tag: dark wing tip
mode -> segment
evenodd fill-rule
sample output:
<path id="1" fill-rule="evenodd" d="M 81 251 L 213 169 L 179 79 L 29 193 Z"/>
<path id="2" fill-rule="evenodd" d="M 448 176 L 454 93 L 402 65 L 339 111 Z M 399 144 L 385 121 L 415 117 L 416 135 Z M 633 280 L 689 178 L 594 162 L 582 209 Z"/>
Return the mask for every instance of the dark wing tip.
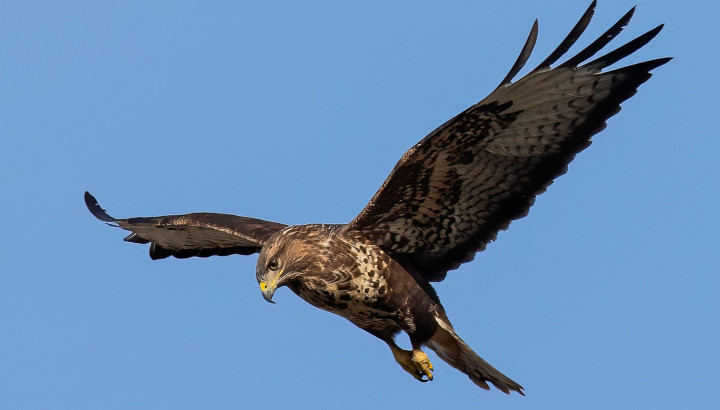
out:
<path id="1" fill-rule="evenodd" d="M 627 72 L 643 72 L 647 73 L 654 69 L 659 67 L 667 63 L 673 59 L 673 57 L 665 57 L 647 61 L 640 63 L 635 64 L 615 70 L 610 72 L 618 72 L 622 71 Z"/>
<path id="2" fill-rule="evenodd" d="M 592 43 L 573 57 L 558 67 L 576 67 L 599 51 L 620 33 L 628 25 L 634 14 L 636 7 L 634 6 L 612 26 Z"/>
<path id="3" fill-rule="evenodd" d="M 561 64 L 558 68 L 577 67 L 584 61 L 592 56 L 618 35 L 629 22 L 637 7 L 635 5 L 617 21 L 614 25 L 588 46 L 566 62 Z M 597 3 L 593 0 L 583 15 L 570 32 L 557 48 L 530 73 L 536 72 L 548 68 L 567 52 L 575 43 L 587 27 L 594 13 Z M 655 37 L 663 29 L 664 23 L 660 25 L 615 50 L 608 53 L 586 64 L 588 66 L 596 66 L 602 69 L 611 65 L 642 47 Z M 526 63 L 534 47 L 537 37 L 538 22 L 537 18 L 520 54 L 510 70 L 498 87 L 509 84 Z"/>
<path id="4" fill-rule="evenodd" d="M 665 24 L 660 24 L 660 25 L 640 36 L 613 51 L 610 52 L 586 64 L 586 65 L 591 66 L 596 65 L 601 68 L 607 67 L 638 50 L 652 40 L 663 28 Z"/>
<path id="5" fill-rule="evenodd" d="M 576 42 L 588 26 L 592 18 L 598 2 L 593 1 L 579 20 L 566 37 L 556 49 L 542 62 L 534 69 L 531 71 L 534 72 L 548 68 L 566 53 Z"/>
<path id="6" fill-rule="evenodd" d="M 87 207 L 91 214 L 101 221 L 112 224 L 118 221 L 109 215 L 99 204 L 95 197 L 87 191 L 86 191 L 84 195 L 84 200 Z"/>
<path id="7" fill-rule="evenodd" d="M 655 60 L 651 60 L 652 63 L 656 65 L 650 69 L 653 69 L 663 65 L 674 59 L 674 57 L 663 57 L 665 58 L 660 58 Z"/>
<path id="8" fill-rule="evenodd" d="M 503 79 L 498 87 L 498 88 L 511 82 L 515 76 L 524 66 L 531 54 L 537 40 L 538 32 L 538 20 L 535 19 L 534 23 L 523 47 L 517 59 L 508 73 Z"/>

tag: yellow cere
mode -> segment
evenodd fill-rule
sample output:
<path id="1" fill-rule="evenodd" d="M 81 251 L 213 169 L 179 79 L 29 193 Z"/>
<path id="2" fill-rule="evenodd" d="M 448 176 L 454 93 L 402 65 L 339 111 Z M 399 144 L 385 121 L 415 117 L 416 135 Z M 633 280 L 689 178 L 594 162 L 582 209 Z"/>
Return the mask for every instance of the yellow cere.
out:
<path id="1" fill-rule="evenodd" d="M 260 282 L 260 287 L 261 291 L 265 291 L 267 288 L 268 287 L 266 282 Z"/>

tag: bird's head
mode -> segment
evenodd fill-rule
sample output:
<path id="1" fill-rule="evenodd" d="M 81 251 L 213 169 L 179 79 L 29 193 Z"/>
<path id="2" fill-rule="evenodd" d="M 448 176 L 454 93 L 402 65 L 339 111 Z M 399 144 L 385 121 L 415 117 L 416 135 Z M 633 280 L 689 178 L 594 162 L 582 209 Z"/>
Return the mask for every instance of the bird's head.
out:
<path id="1" fill-rule="evenodd" d="M 287 255 L 278 253 L 267 252 L 261 251 L 257 264 L 256 271 L 256 276 L 264 299 L 271 303 L 276 303 L 272 300 L 275 290 L 279 287 L 285 286 L 294 275 L 292 270 L 288 269 L 289 267 Z"/>
<path id="2" fill-rule="evenodd" d="M 311 239 L 301 231 L 286 229 L 272 236 L 264 245 L 259 255 L 256 268 L 256 276 L 262 295 L 267 302 L 274 303 L 272 299 L 277 288 L 295 283 L 303 276 L 317 270 L 317 260 L 319 252 L 315 248 Z"/>

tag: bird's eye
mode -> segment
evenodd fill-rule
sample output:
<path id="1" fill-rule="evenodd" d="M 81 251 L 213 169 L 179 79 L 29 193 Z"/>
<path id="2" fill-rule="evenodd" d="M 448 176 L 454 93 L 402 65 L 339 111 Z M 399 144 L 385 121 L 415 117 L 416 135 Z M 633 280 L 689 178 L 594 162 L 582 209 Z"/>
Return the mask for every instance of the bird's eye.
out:
<path id="1" fill-rule="evenodd" d="M 268 263 L 268 266 L 267 266 L 269 270 L 274 271 L 278 269 L 279 265 L 279 264 L 276 258 L 272 258 Z"/>

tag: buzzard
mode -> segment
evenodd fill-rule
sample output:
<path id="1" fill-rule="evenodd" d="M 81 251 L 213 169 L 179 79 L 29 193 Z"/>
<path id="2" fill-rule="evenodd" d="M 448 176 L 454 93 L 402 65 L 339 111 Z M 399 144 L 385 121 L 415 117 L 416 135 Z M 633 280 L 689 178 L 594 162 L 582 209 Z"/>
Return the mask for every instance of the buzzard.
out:
<path id="1" fill-rule="evenodd" d="M 514 220 L 525 216 L 534 201 L 567 167 L 577 153 L 589 146 L 591 137 L 606 127 L 606 120 L 620 110 L 620 104 L 636 93 L 637 87 L 651 77 L 650 71 L 668 62 L 670 58 L 655 59 L 603 72 L 605 68 L 638 50 L 658 34 L 662 25 L 599 57 L 592 57 L 618 35 L 634 14 L 634 7 L 591 44 L 554 68 L 550 67 L 568 51 L 588 25 L 595 8 L 595 0 L 557 48 L 533 70 L 516 82 L 511 81 L 528 59 L 537 37 L 537 20 L 509 73 L 490 95 L 440 126 L 404 154 L 383 184 L 359 215 L 347 224 L 317 224 L 290 226 L 280 223 L 226 214 L 202 213 L 121 219 L 111 218 L 88 191 L 84 197 L 89 211 L 99 220 L 132 232 L 124 241 L 149 245 L 151 259 L 259 253 L 256 276 L 263 297 L 270 303 L 277 288 L 285 286 L 312 305 L 341 316 L 385 342 L 399 365 L 419 381 L 433 380 L 433 366 L 421 348 L 425 345 L 450 365 L 469 376 L 474 383 L 487 391 L 489 382 L 508 395 L 512 390 L 523 395 L 523 387 L 480 358 L 456 333 L 431 283 L 444 280 L 448 272 L 469 261 Z M 409 336 L 412 350 L 401 349 L 393 339 L 402 330 Z"/>

